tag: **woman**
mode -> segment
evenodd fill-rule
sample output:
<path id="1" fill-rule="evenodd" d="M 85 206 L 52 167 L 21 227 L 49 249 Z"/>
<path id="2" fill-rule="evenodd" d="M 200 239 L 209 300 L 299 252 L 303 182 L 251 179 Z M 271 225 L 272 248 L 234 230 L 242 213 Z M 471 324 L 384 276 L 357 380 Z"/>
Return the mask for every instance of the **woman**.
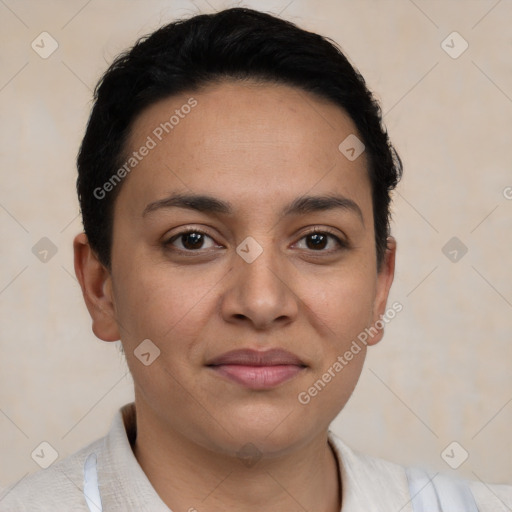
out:
<path id="1" fill-rule="evenodd" d="M 394 273 L 396 243 L 389 231 L 390 194 L 401 176 L 401 163 L 382 125 L 380 109 L 357 71 L 331 42 L 280 19 L 253 10 L 236 8 L 172 23 L 154 32 L 116 60 L 97 86 L 94 105 L 78 159 L 78 190 L 85 231 L 74 240 L 75 269 L 98 339 L 121 342 L 135 383 L 135 402 L 120 409 L 108 435 L 48 469 L 24 480 L 0 502 L 0 510 L 239 511 L 311 510 L 321 512 L 390 510 L 499 511 L 512 506 L 511 487 L 449 481 L 354 452 L 328 429 L 331 422 L 347 402 L 360 376 L 367 348 L 382 339 L 384 324 L 401 310 L 401 304 L 386 304 Z"/>

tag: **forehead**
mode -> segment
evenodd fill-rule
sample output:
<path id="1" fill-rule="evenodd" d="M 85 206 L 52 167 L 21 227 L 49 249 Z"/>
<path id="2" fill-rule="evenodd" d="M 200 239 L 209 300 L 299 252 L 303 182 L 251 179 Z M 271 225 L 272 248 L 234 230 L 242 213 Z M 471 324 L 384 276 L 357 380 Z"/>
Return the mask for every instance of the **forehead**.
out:
<path id="1" fill-rule="evenodd" d="M 322 192 L 338 192 L 360 202 L 368 202 L 370 187 L 367 170 L 367 161 L 364 153 L 354 160 L 349 160 L 338 148 L 347 137 L 359 136 L 354 123 L 343 110 L 331 102 L 294 87 L 265 83 L 226 81 L 208 86 L 198 91 L 173 96 L 153 104 L 140 114 L 133 124 L 126 150 L 126 157 L 145 146 L 151 147 L 126 179 L 118 201 L 140 214 L 147 203 L 164 197 L 174 191 L 193 193 L 205 193 L 231 201 L 236 196 L 237 204 L 259 209 L 280 200 L 287 202 L 307 193 Z"/>

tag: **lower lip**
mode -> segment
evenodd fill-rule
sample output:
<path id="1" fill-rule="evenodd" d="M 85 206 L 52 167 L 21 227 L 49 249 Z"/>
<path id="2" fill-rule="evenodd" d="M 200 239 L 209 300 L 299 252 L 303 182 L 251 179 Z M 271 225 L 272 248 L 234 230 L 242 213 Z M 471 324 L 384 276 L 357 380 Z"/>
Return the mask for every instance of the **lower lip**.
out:
<path id="1" fill-rule="evenodd" d="M 293 365 L 258 366 L 236 365 L 220 365 L 210 367 L 217 373 L 237 383 L 252 389 L 269 389 L 277 386 L 282 383 L 291 379 L 305 368 L 304 367 Z"/>

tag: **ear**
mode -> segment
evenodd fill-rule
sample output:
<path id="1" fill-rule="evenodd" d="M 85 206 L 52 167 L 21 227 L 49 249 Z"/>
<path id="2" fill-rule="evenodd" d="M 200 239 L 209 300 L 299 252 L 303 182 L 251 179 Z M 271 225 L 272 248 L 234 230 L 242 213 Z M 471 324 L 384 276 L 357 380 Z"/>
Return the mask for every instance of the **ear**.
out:
<path id="1" fill-rule="evenodd" d="M 373 333 L 368 339 L 368 345 L 373 345 L 379 342 L 382 338 L 384 334 L 383 322 L 381 318 L 384 314 L 386 310 L 386 306 L 389 293 L 394 277 L 396 248 L 396 240 L 391 236 L 387 238 L 387 247 L 383 261 L 377 275 L 376 290 L 376 295 L 374 303 L 372 326 L 368 329 Z M 378 333 L 374 334 L 375 330 Z"/>
<path id="2" fill-rule="evenodd" d="M 110 272 L 99 260 L 96 254 L 90 246 L 86 234 L 81 232 L 75 238 L 73 243 L 74 255 L 74 266 L 76 275 L 81 287 L 85 302 L 92 320 L 92 330 L 97 337 L 104 341 L 119 341 L 120 336 L 115 317 L 115 307 L 112 290 L 112 281 Z"/>

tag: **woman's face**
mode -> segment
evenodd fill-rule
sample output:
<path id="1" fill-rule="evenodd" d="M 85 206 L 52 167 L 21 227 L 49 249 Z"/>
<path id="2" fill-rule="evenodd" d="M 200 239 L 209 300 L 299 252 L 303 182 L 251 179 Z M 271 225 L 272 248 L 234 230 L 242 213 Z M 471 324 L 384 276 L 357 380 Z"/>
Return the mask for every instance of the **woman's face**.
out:
<path id="1" fill-rule="evenodd" d="M 112 252 L 111 288 L 116 322 L 135 384 L 138 413 L 151 416 L 161 427 L 219 453 L 238 454 L 248 442 L 267 454 L 284 453 L 321 434 L 346 403 L 359 378 L 366 352 L 365 346 L 339 371 L 331 370 L 360 334 L 383 315 L 393 271 L 394 249 L 388 252 L 388 261 L 377 274 L 371 191 L 366 155 L 338 147 L 347 137 L 352 146 L 358 131 L 343 110 L 306 92 L 282 85 L 224 82 L 195 93 L 171 97 L 149 107 L 136 119 L 128 145 L 128 156 L 137 151 L 137 162 L 126 176 L 115 204 Z M 331 380 L 312 396 L 308 390 L 330 369 Z M 311 400 L 299 399 L 306 392 Z"/>

